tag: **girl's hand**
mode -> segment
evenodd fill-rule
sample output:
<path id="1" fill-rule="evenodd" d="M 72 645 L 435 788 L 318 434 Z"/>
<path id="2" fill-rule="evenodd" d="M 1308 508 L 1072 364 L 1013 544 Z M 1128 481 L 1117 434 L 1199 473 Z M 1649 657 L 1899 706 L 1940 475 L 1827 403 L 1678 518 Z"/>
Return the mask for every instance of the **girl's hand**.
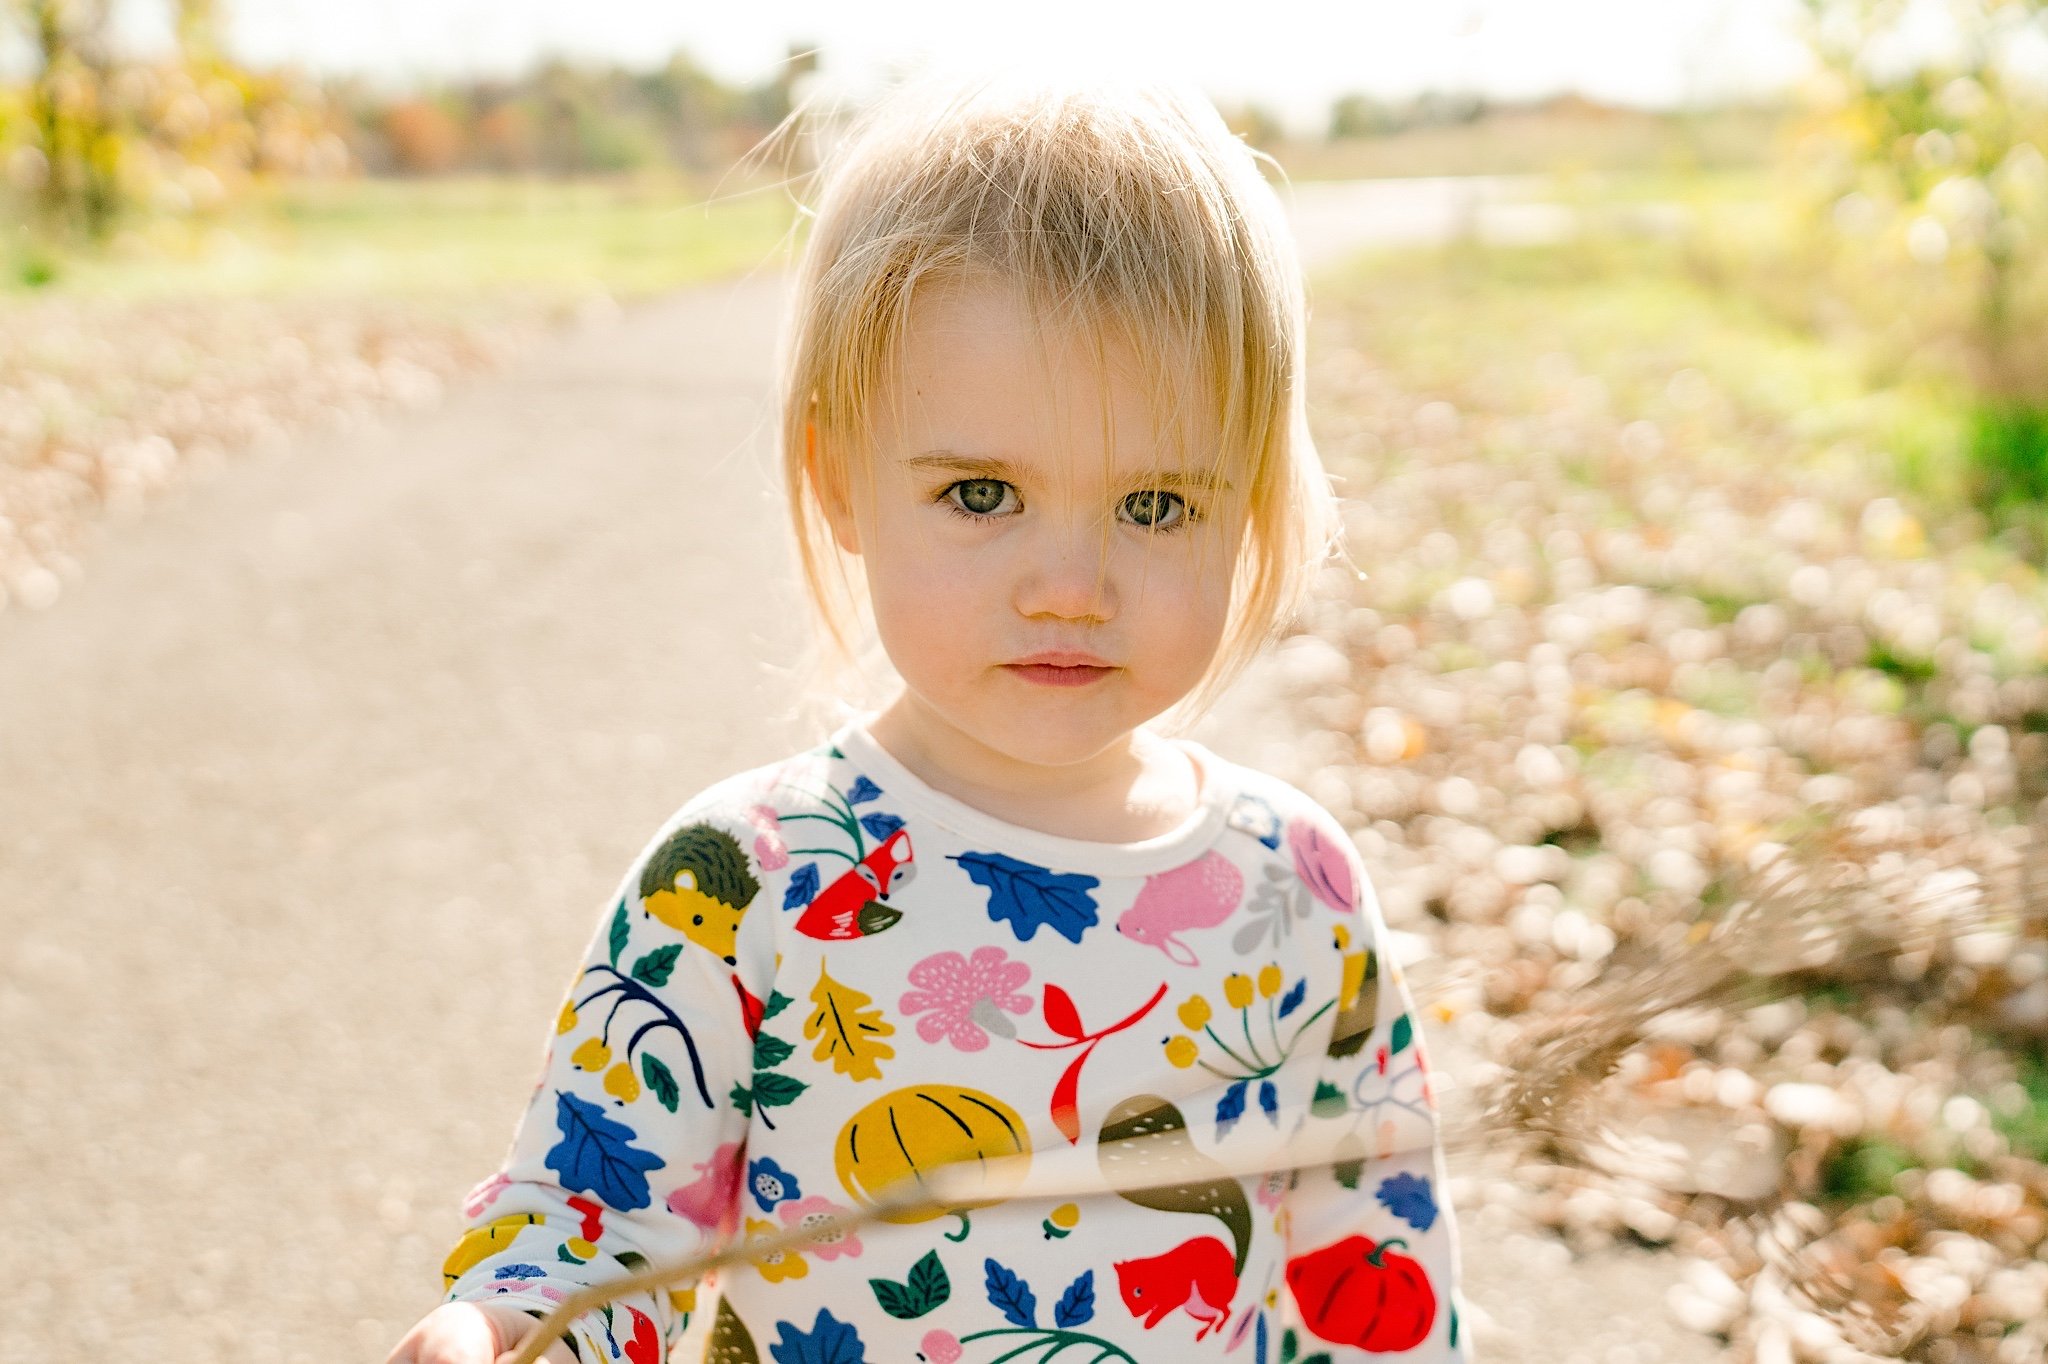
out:
<path id="1" fill-rule="evenodd" d="M 395 1346 L 384 1364 L 495 1364 L 508 1358 L 539 1325 L 538 1319 L 509 1304 L 457 1302 L 442 1304 L 420 1320 Z M 539 1357 L 551 1364 L 579 1364 L 566 1341 L 558 1339 Z"/>

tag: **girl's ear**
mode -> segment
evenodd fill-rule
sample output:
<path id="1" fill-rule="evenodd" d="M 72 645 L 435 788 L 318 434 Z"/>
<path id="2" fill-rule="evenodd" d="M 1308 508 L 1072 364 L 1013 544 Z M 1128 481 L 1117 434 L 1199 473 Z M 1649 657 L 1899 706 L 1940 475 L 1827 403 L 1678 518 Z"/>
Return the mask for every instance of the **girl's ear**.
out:
<path id="1" fill-rule="evenodd" d="M 806 422 L 806 470 L 819 496 L 835 538 L 843 551 L 851 555 L 859 555 L 857 529 L 845 488 L 837 480 L 826 477 L 826 470 L 819 456 L 817 425 L 814 420 Z"/>

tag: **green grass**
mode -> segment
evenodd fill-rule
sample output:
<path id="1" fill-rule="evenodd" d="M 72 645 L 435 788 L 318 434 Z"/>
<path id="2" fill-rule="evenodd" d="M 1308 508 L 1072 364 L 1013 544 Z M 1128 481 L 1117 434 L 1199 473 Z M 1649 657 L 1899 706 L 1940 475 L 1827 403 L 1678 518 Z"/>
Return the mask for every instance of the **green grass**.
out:
<path id="1" fill-rule="evenodd" d="M 698 184 L 672 175 L 630 179 L 566 181 L 497 177 L 290 183 L 262 188 L 212 223 L 167 219 L 138 227 L 106 250 L 48 252 L 17 235 L 0 239 L 8 269 L 0 280 L 0 298 L 67 293 L 130 299 L 167 295 L 299 297 L 337 294 L 418 297 L 513 291 L 570 297 L 601 290 L 621 298 L 637 297 L 711 278 L 780 266 L 794 211 L 786 193 L 768 186 Z"/>
<path id="2" fill-rule="evenodd" d="M 2048 1163 L 2048 1062 L 2036 1056 L 2022 1052 L 2015 1057 L 2019 1070 L 2018 1081 L 2025 1093 L 2025 1102 L 2018 1112 L 2008 1114 L 1993 1107 L 1993 1127 L 2006 1138 L 2013 1152 L 2038 1162 Z"/>
<path id="3" fill-rule="evenodd" d="M 1887 1140 L 1856 1138 L 1846 1141 L 1829 1154 L 1820 1171 L 1822 1197 L 1848 1203 L 1861 1203 L 1895 1192 L 1893 1182 L 1897 1175 L 1920 1165 L 1918 1158 L 1904 1148 Z"/>
<path id="4" fill-rule="evenodd" d="M 1501 396 L 1544 401 L 1530 359 L 1555 351 L 1570 357 L 1577 371 L 1606 379 L 1616 411 L 1662 407 L 1665 388 L 1677 370 L 1692 366 L 1710 375 L 1750 422 L 1782 426 L 1799 423 L 1819 445 L 1836 429 L 1854 429 L 1867 387 L 1854 357 L 1787 324 L 1739 293 L 1713 287 L 1688 273 L 1677 247 L 1654 239 L 1593 235 L 1574 242 L 1521 246 L 1471 244 L 1367 253 L 1324 277 L 1324 290 L 1367 297 L 1375 331 L 1366 339 L 1374 358 L 1415 388 L 1452 392 L 1485 385 Z"/>

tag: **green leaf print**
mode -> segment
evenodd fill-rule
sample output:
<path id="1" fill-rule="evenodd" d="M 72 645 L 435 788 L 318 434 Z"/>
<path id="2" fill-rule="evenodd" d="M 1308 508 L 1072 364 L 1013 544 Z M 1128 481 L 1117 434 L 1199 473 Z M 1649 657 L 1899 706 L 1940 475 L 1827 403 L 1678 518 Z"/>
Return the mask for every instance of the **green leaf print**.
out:
<path id="1" fill-rule="evenodd" d="M 609 948 L 611 965 L 616 968 L 621 954 L 627 944 L 629 929 L 629 921 L 625 904 L 621 901 L 616 910 L 609 931 Z"/>
<path id="2" fill-rule="evenodd" d="M 1310 1105 L 1310 1112 L 1317 1117 L 1329 1117 L 1340 1116 L 1348 1107 L 1342 1091 L 1326 1080 L 1319 1080 Z"/>
<path id="3" fill-rule="evenodd" d="M 928 1251 L 912 1268 L 909 1278 L 910 1287 L 926 1305 L 925 1311 L 947 1302 L 950 1295 L 950 1281 L 935 1251 Z"/>
<path id="4" fill-rule="evenodd" d="M 778 991 L 771 990 L 771 995 L 764 1005 L 762 1017 L 764 1021 L 775 1017 L 793 1002 L 792 997 L 784 995 Z"/>
<path id="5" fill-rule="evenodd" d="M 793 1054 L 794 1045 L 764 1032 L 757 1035 L 753 1063 L 756 1069 L 767 1069 L 779 1065 Z"/>
<path id="6" fill-rule="evenodd" d="M 1409 1015 L 1403 1013 L 1395 1020 L 1391 1032 L 1390 1054 L 1398 1054 L 1409 1046 L 1413 1035 L 1413 1025 Z"/>
<path id="7" fill-rule="evenodd" d="M 906 1285 L 882 1278 L 871 1278 L 869 1282 L 879 1304 L 890 1316 L 904 1320 L 913 1320 L 924 1314 L 925 1308 L 921 1307 L 917 1298 Z"/>
<path id="8" fill-rule="evenodd" d="M 679 1086 L 673 1075 L 664 1063 L 651 1052 L 643 1051 L 641 1055 L 641 1069 L 648 1088 L 668 1111 L 676 1113 L 679 1099 Z"/>
<path id="9" fill-rule="evenodd" d="M 682 948 L 682 944 L 670 944 L 643 955 L 634 963 L 631 973 L 633 978 L 651 986 L 659 987 L 667 984 Z"/>
<path id="10" fill-rule="evenodd" d="M 753 1090 L 753 1099 L 763 1107 L 782 1106 L 789 1104 L 809 1087 L 806 1082 L 776 1072 L 760 1072 L 756 1074 Z"/>

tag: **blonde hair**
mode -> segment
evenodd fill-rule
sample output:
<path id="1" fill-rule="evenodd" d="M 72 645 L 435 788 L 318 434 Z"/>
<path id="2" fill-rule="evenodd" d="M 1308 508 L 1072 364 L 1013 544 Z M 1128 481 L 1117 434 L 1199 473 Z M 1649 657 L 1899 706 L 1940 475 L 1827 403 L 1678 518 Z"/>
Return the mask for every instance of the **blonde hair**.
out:
<path id="1" fill-rule="evenodd" d="M 874 413 L 916 288 L 990 277 L 1018 288 L 1041 339 L 1049 328 L 1081 339 L 1100 361 L 1105 333 L 1119 337 L 1143 359 L 1153 412 L 1180 421 L 1190 412 L 1213 439 L 1212 470 L 1232 479 L 1245 503 L 1244 538 L 1232 552 L 1229 618 L 1210 668 L 1160 723 L 1166 733 L 1192 725 L 1293 620 L 1342 531 L 1339 508 L 1306 425 L 1303 387 L 1306 290 L 1284 210 L 1249 149 L 1199 90 L 1172 79 L 1142 80 L 925 76 L 886 92 L 817 158 L 815 204 L 798 208 L 811 221 L 779 339 L 780 470 L 812 627 L 797 706 L 831 705 L 837 716 L 873 705 L 854 686 L 880 649 L 865 588 L 833 534 L 827 505 L 846 507 L 854 451 L 870 479 Z M 809 112 L 801 106 L 768 139 L 774 143 Z"/>

